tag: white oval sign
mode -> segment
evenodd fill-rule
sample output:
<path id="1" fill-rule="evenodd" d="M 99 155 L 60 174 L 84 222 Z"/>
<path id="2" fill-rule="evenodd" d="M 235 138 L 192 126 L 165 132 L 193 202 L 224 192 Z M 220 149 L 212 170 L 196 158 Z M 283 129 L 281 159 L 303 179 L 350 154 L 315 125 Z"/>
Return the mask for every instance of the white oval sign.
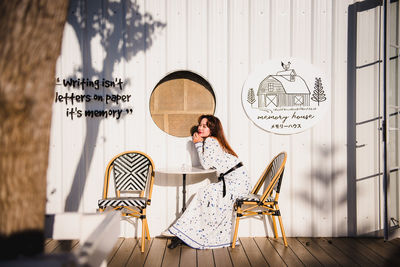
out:
<path id="1" fill-rule="evenodd" d="M 292 134 L 301 132 L 315 125 L 321 118 L 330 105 L 330 84 L 324 73 L 313 65 L 297 59 L 291 58 L 290 59 L 274 60 L 269 61 L 257 67 L 254 72 L 250 74 L 245 83 L 242 90 L 242 104 L 248 117 L 259 127 L 267 131 L 279 134 Z"/>

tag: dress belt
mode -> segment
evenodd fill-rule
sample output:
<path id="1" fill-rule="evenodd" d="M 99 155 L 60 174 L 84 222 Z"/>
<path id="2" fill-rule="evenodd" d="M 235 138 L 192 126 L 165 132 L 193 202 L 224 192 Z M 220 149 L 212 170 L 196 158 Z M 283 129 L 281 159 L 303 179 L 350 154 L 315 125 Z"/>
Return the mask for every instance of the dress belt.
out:
<path id="1" fill-rule="evenodd" d="M 225 197 L 226 193 L 226 186 L 224 176 L 239 168 L 243 166 L 243 164 L 244 163 L 240 162 L 239 163 L 224 173 L 221 173 L 218 178 L 219 181 L 223 180 L 223 197 Z"/>

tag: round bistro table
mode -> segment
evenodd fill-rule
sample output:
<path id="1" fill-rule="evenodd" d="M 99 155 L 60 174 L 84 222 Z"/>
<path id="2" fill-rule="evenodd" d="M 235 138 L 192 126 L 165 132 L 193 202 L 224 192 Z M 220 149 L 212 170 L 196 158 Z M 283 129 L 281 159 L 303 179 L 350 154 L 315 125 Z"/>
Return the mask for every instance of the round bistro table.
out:
<path id="1" fill-rule="evenodd" d="M 200 166 L 184 166 L 182 167 L 172 167 L 156 169 L 155 171 L 156 173 L 171 174 L 182 175 L 182 192 L 183 198 L 182 209 L 182 213 L 185 211 L 186 207 L 186 175 L 195 174 L 199 174 L 216 173 L 216 170 L 212 169 L 204 169 Z"/>

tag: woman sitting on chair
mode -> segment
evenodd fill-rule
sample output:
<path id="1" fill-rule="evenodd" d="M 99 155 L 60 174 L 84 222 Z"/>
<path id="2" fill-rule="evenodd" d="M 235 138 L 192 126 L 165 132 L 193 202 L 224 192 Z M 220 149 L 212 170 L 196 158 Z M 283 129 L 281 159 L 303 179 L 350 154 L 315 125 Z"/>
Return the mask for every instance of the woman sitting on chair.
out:
<path id="1" fill-rule="evenodd" d="M 248 194 L 250 190 L 249 179 L 247 172 L 238 158 L 236 154 L 229 145 L 225 138 L 221 122 L 218 118 L 212 115 L 201 115 L 199 119 L 198 131 L 194 133 L 192 138 L 199 156 L 200 162 L 204 169 L 216 169 L 219 176 L 219 182 L 210 184 L 204 188 L 200 189 L 181 217 L 169 228 L 169 232 L 174 235 L 168 248 L 174 248 L 183 243 L 197 249 L 211 249 L 230 246 L 232 241 L 234 216 L 233 209 L 234 203 L 237 198 Z"/>

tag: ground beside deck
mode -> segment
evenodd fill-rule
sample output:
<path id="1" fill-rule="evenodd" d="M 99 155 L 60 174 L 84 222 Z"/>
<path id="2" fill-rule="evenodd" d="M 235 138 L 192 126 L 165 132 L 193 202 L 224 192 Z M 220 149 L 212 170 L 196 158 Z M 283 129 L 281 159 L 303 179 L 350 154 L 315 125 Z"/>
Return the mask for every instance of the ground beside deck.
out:
<path id="1" fill-rule="evenodd" d="M 163 266 L 172 267 L 176 266 L 191 267 L 233 266 L 246 267 L 251 266 L 255 267 L 262 266 L 368 266 L 400 266 L 400 238 L 385 243 L 383 239 L 373 238 L 288 238 L 289 247 L 285 248 L 281 239 L 276 240 L 272 238 L 258 237 L 252 238 L 240 238 L 241 245 L 234 248 L 224 248 L 209 250 L 196 250 L 186 246 L 182 246 L 172 250 L 166 247 L 170 240 L 163 238 L 154 238 L 146 242 L 144 254 L 140 252 L 138 239 L 132 238 L 120 238 L 107 258 L 108 266 Z M 77 250 L 79 246 L 79 241 L 46 240 L 45 253 L 54 253 Z"/>

